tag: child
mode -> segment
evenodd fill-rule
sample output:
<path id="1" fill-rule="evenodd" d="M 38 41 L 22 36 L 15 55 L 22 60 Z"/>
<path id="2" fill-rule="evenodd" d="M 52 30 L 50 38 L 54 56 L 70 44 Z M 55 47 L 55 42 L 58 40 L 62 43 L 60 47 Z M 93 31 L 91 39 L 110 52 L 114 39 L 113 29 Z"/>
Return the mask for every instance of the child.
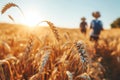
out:
<path id="1" fill-rule="evenodd" d="M 93 20 L 92 21 L 90 25 L 90 29 L 92 29 L 90 36 L 90 40 L 93 41 L 97 42 L 98 41 L 101 30 L 103 30 L 103 26 L 101 21 L 97 19 L 102 16 L 100 14 L 99 12 L 93 12 L 92 15 L 95 19 Z"/>
<path id="2" fill-rule="evenodd" d="M 84 17 L 81 18 L 82 22 L 80 24 L 80 31 L 85 34 L 86 34 L 86 32 L 87 22 L 85 20 L 87 19 Z"/>

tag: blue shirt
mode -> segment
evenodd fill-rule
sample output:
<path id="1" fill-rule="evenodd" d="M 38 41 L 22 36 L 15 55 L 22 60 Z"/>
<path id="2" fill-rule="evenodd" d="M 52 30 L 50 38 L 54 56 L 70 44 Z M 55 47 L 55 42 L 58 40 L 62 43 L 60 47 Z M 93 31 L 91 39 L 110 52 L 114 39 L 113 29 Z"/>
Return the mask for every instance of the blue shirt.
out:
<path id="1" fill-rule="evenodd" d="M 92 36 L 98 36 L 100 33 L 102 29 L 103 31 L 103 25 L 101 21 L 99 20 L 92 20 L 90 28 L 93 29 L 91 33 Z"/>

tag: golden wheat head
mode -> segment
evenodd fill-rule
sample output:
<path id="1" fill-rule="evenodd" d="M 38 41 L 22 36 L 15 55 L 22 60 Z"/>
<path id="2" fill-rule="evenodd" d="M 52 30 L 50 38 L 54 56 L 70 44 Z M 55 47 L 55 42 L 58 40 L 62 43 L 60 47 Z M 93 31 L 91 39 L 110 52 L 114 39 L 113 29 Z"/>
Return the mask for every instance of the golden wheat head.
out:
<path id="1" fill-rule="evenodd" d="M 46 22 L 50 27 L 55 37 L 58 42 L 60 41 L 60 36 L 58 32 L 57 27 L 55 27 L 53 23 L 49 21 L 43 21 L 41 22 Z"/>
<path id="2" fill-rule="evenodd" d="M 6 11 L 12 7 L 18 7 L 19 9 L 19 6 L 13 3 L 9 3 L 7 4 L 2 8 L 1 13 L 2 14 L 4 14 Z"/>

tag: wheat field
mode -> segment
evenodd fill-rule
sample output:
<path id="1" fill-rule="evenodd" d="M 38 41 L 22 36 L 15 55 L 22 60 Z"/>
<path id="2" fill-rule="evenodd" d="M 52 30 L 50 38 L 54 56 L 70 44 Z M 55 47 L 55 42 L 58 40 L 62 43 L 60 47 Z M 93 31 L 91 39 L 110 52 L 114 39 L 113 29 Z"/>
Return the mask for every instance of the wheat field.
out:
<path id="1" fill-rule="evenodd" d="M 120 29 L 118 29 L 104 30 L 101 34 L 100 39 L 97 46 L 95 48 L 94 43 L 94 42 L 89 41 L 89 37 L 88 35 L 86 36 L 81 33 L 80 33 L 79 29 L 74 29 L 60 28 L 56 27 L 52 22 L 46 21 L 47 22 L 49 26 L 43 27 L 39 26 L 33 29 L 27 27 L 27 26 L 16 24 L 0 23 L 0 80 L 120 80 L 119 73 L 120 75 Z M 87 35 L 88 33 L 89 35 L 89 29 L 88 31 Z"/>

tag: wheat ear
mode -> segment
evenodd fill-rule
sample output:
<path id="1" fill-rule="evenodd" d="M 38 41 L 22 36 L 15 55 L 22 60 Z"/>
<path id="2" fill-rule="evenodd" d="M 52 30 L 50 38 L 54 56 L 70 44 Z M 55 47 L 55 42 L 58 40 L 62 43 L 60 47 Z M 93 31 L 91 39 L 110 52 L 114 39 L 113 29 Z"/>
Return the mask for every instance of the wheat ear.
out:
<path id="1" fill-rule="evenodd" d="M 41 22 L 46 22 L 50 27 L 57 41 L 60 41 L 60 34 L 59 36 L 58 31 L 52 22 L 48 21 L 43 21 Z"/>

